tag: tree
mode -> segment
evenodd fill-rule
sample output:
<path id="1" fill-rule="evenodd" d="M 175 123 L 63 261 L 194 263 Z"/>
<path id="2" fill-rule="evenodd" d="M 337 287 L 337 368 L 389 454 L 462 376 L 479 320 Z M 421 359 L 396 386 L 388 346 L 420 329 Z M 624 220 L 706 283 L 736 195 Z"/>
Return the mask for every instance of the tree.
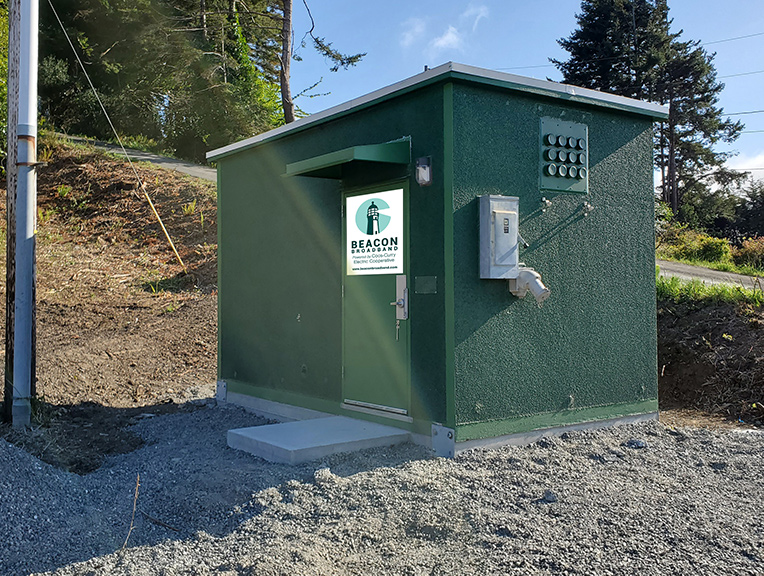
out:
<path id="1" fill-rule="evenodd" d="M 744 126 L 725 117 L 717 102 L 724 85 L 717 81 L 713 58 L 695 41 L 680 41 L 682 31 L 672 33 L 667 0 L 583 0 L 580 13 L 577 17 L 578 28 L 567 38 L 559 39 L 559 44 L 571 55 L 567 61 L 551 60 L 564 75 L 564 82 L 664 104 L 670 107 L 668 120 L 657 124 L 655 132 L 656 166 L 661 171 L 661 188 L 663 200 L 670 204 L 674 213 L 682 217 L 685 199 L 711 194 L 713 186 L 730 186 L 746 176 L 728 169 L 723 164 L 730 155 L 714 151 L 714 144 L 735 141 Z"/>
<path id="2" fill-rule="evenodd" d="M 760 236 L 764 237 L 764 181 L 751 179 L 743 189 L 743 197 L 739 209 L 738 220 L 737 224 L 743 233 L 750 236 Z"/>
<path id="3" fill-rule="evenodd" d="M 201 0 L 58 0 L 56 7 L 66 29 L 81 54 L 99 97 L 104 103 L 118 131 L 123 135 L 139 135 L 155 139 L 181 156 L 202 161 L 207 150 L 273 127 L 279 122 L 278 84 L 273 82 L 274 52 L 278 40 L 267 14 L 272 2 L 266 0 Z M 52 13 L 48 9 L 41 12 L 40 75 L 41 112 L 59 129 L 104 138 L 111 137 L 111 130 Z"/>
<path id="4" fill-rule="evenodd" d="M 178 72 L 179 79 L 173 83 L 189 89 L 176 91 L 166 101 L 165 139 L 177 150 L 184 150 L 193 144 L 194 150 L 187 150 L 185 155 L 202 159 L 206 151 L 272 128 L 281 123 L 278 95 L 278 83 L 275 76 L 278 35 L 273 23 L 273 1 L 262 0 L 164 0 L 172 5 L 177 26 L 174 31 L 183 35 L 190 63 Z"/>
<path id="5" fill-rule="evenodd" d="M 290 76 L 291 60 L 295 58 L 293 47 L 293 27 L 292 22 L 293 0 L 280 0 L 281 32 L 280 75 L 279 79 L 285 123 L 293 122 L 295 118 L 295 107 L 291 93 Z M 314 35 L 315 22 L 306 0 L 302 1 L 311 21 L 311 27 L 305 36 L 310 36 L 314 48 L 328 60 L 332 63 L 329 71 L 336 72 L 341 68 L 346 69 L 358 63 L 367 53 L 361 53 L 350 55 L 339 52 L 325 38 Z M 300 46 L 306 46 L 304 38 Z"/>
<path id="6" fill-rule="evenodd" d="M 281 39 L 282 47 L 280 57 L 280 88 L 282 105 L 285 123 L 289 123 L 295 121 L 295 109 L 291 94 L 290 79 L 290 74 L 291 60 L 293 56 L 292 41 L 292 9 L 293 5 L 292 0 L 283 0 L 282 5 L 282 16 Z"/>
<path id="7" fill-rule="evenodd" d="M 112 138 L 111 129 L 97 102 L 101 99 L 120 135 L 144 136 L 184 157 L 203 162 L 206 151 L 293 120 L 296 115 L 289 83 L 290 62 L 300 58 L 293 54 L 293 34 L 290 13 L 292 0 L 58 0 L 55 8 L 81 56 L 97 94 L 92 91 L 51 11 L 44 5 L 41 15 L 39 86 L 42 115 L 60 130 L 101 138 Z M 330 61 L 332 71 L 355 65 L 365 54 L 343 55 L 324 39 L 314 34 L 315 23 L 308 33 L 314 47 Z"/>

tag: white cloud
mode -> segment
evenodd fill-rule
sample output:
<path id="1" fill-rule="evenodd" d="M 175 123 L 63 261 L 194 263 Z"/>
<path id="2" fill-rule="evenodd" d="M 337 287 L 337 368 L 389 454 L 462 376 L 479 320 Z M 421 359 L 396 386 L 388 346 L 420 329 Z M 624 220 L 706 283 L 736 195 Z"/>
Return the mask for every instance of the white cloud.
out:
<path id="1" fill-rule="evenodd" d="M 474 33 L 480 20 L 488 17 L 489 13 L 488 7 L 484 5 L 480 5 L 470 4 L 462 14 L 460 19 L 467 20 L 472 19 L 472 32 Z"/>
<path id="2" fill-rule="evenodd" d="M 448 50 L 462 50 L 464 43 L 463 37 L 459 30 L 453 26 L 449 25 L 447 30 L 440 36 L 433 39 L 430 43 L 431 52 L 436 53 Z"/>
<path id="3" fill-rule="evenodd" d="M 404 29 L 400 38 L 400 45 L 405 48 L 411 46 L 416 42 L 423 37 L 426 31 L 426 24 L 424 20 L 419 18 L 410 18 L 402 24 Z"/>
<path id="4" fill-rule="evenodd" d="M 742 154 L 728 159 L 725 164 L 729 168 L 749 172 L 752 178 L 756 180 L 764 181 L 764 151 L 758 153 Z"/>
<path id="5" fill-rule="evenodd" d="M 726 165 L 731 168 L 741 170 L 741 169 L 764 168 L 764 152 L 756 154 L 745 154 L 733 157 L 726 161 Z M 760 179 L 764 178 L 764 170 L 751 170 L 751 174 L 756 178 Z"/>
<path id="6" fill-rule="evenodd" d="M 448 25 L 443 33 L 426 41 L 427 33 L 426 20 L 421 18 L 410 18 L 403 23 L 403 31 L 400 38 L 400 45 L 406 49 L 421 41 L 425 41 L 427 46 L 424 52 L 425 56 L 430 59 L 439 57 L 443 52 L 464 52 L 468 42 L 475 33 L 478 25 L 481 20 L 489 16 L 489 10 L 486 5 L 471 2 L 458 17 L 456 22 Z"/>

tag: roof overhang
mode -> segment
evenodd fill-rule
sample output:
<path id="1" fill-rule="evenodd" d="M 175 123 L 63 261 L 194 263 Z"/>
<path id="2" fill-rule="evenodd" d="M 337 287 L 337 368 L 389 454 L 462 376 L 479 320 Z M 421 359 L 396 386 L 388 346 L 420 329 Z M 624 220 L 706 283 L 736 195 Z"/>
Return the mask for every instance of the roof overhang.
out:
<path id="1" fill-rule="evenodd" d="M 649 117 L 655 119 L 668 119 L 668 108 L 659 104 L 647 102 L 565 84 L 531 78 L 449 62 L 358 98 L 250 138 L 207 152 L 207 160 L 216 160 L 248 148 L 289 135 L 349 114 L 391 98 L 404 94 L 428 85 L 451 80 L 471 82 L 563 100 L 574 103 L 585 104 Z"/>

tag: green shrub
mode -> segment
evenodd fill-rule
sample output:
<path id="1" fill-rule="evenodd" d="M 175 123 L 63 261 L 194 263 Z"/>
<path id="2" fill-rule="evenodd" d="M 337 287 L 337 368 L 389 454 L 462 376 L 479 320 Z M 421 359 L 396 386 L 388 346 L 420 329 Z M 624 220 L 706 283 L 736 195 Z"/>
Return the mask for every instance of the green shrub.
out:
<path id="1" fill-rule="evenodd" d="M 680 226 L 672 225 L 661 234 L 657 247 L 657 254 L 662 257 L 681 260 L 713 262 L 732 262 L 732 250 L 727 240 L 722 238 L 715 238 L 703 233 Z"/>
<path id="2" fill-rule="evenodd" d="M 660 227 L 656 222 L 656 248 L 668 249 L 683 245 L 683 236 L 685 232 L 693 232 L 687 229 L 686 225 L 680 223 L 672 222 L 671 223 L 661 224 Z"/>
<path id="3" fill-rule="evenodd" d="M 744 240 L 741 247 L 734 250 L 732 255 L 736 265 L 741 266 L 750 266 L 757 269 L 764 269 L 764 236 L 758 236 Z"/>
<path id="4" fill-rule="evenodd" d="M 699 243 L 695 258 L 710 262 L 726 262 L 731 261 L 732 254 L 729 242 L 723 238 L 716 238 L 704 235 Z"/>

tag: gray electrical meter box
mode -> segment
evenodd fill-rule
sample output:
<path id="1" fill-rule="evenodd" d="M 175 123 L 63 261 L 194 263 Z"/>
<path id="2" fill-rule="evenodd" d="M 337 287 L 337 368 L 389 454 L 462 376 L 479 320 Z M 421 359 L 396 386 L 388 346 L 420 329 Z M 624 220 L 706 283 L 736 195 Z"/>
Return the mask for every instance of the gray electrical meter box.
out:
<path id="1" fill-rule="evenodd" d="M 540 178 L 539 185 L 540 189 L 572 193 L 588 193 L 589 160 L 588 145 L 588 128 L 586 124 L 562 120 L 558 118 L 541 117 L 540 122 Z"/>
<path id="2" fill-rule="evenodd" d="M 518 277 L 520 270 L 519 264 L 518 231 L 519 198 L 499 195 L 483 195 L 479 199 L 480 235 L 480 279 L 510 279 Z"/>

